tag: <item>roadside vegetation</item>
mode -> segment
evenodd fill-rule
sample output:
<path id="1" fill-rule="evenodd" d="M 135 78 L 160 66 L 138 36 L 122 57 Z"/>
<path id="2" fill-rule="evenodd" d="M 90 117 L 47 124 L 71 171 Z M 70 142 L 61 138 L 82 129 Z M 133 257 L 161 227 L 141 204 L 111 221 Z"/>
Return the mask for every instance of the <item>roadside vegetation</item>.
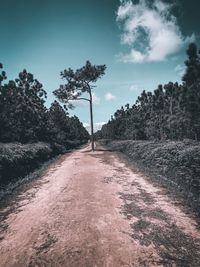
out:
<path id="1" fill-rule="evenodd" d="M 14 80 L 7 81 L 6 73 L 3 69 L 3 65 L 0 64 L 0 145 L 0 185 L 9 183 L 11 180 L 22 177 L 39 166 L 39 164 L 58 154 L 66 152 L 67 150 L 78 146 L 88 141 L 90 137 L 83 125 L 76 116 L 70 117 L 67 108 L 63 108 L 56 100 L 52 103 L 49 109 L 45 106 L 45 101 L 47 94 L 42 85 L 33 75 L 25 70 L 19 73 L 18 77 Z"/>
<path id="2" fill-rule="evenodd" d="M 1 143 L 0 146 L 0 184 L 5 185 L 10 182 L 20 177 L 22 177 L 28 174 L 53 156 L 54 152 L 49 143 L 38 142 L 36 143 L 25 144 L 15 143 Z"/>
<path id="3" fill-rule="evenodd" d="M 136 101 L 132 106 L 128 104 L 116 111 L 109 121 L 95 135 L 96 139 L 107 139 L 106 143 L 113 149 L 119 150 L 129 156 L 135 162 L 136 162 L 150 174 L 154 171 L 158 174 L 158 180 L 162 177 L 177 190 L 181 192 L 195 210 L 200 211 L 200 114 L 200 52 L 195 44 L 191 43 L 187 50 L 187 59 L 185 63 L 186 67 L 185 74 L 183 75 L 181 84 L 170 82 L 165 85 L 159 85 L 157 89 L 153 92 L 149 92 L 143 91 Z"/>
<path id="4" fill-rule="evenodd" d="M 195 44 L 191 43 L 187 51 L 188 58 L 185 63 L 186 65 L 186 70 L 182 79 L 184 83 L 180 84 L 171 82 L 165 85 L 159 85 L 157 89 L 152 92 L 143 91 L 136 101 L 133 105 L 127 104 L 116 111 L 109 121 L 101 128 L 103 129 L 96 134 L 96 137 L 100 138 L 141 140 L 182 140 L 187 138 L 200 141 L 200 54 Z"/>
<path id="5" fill-rule="evenodd" d="M 117 140 L 101 139 L 100 144 L 108 146 L 112 150 L 121 152 L 127 156 L 133 164 L 135 166 L 154 180 L 152 181 L 158 182 L 183 196 L 186 203 L 200 216 L 200 143 L 192 140 L 178 141 L 167 141 L 159 142 L 151 141 Z"/>

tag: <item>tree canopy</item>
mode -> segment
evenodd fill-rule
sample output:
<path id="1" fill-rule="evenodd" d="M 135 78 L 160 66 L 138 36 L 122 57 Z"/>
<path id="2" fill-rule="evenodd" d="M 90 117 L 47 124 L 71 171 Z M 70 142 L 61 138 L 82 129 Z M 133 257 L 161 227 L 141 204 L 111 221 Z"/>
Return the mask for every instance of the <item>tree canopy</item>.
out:
<path id="1" fill-rule="evenodd" d="M 78 140 L 80 141 L 89 139 L 89 135 L 83 126 L 79 121 L 78 118 L 70 117 L 68 113 L 56 102 L 53 102 L 49 110 L 45 105 L 45 101 L 47 94 L 42 85 L 38 80 L 33 77 L 35 76 L 25 70 L 21 71 L 15 80 L 11 80 L 6 83 L 6 73 L 2 70 L 0 74 L 0 142 L 20 142 L 24 143 L 42 141 L 46 141 L 52 143 L 57 143 L 63 145 L 68 144 L 70 140 Z M 3 69 L 3 65 L 1 63 L 0 68 Z"/>
<path id="2" fill-rule="evenodd" d="M 164 85 L 160 85 L 152 92 L 147 92 L 144 90 L 138 98 L 135 104 L 131 106 L 128 104 L 116 111 L 109 121 L 101 128 L 103 129 L 96 134 L 96 138 L 126 139 L 132 139 L 136 140 L 141 139 L 163 140 L 167 139 L 176 140 L 181 140 L 185 138 L 200 140 L 200 54 L 195 43 L 191 43 L 187 50 L 187 55 L 188 59 L 185 61 L 186 69 L 182 79 L 183 83 L 181 84 L 170 82 Z"/>
<path id="3" fill-rule="evenodd" d="M 58 100 L 66 104 L 70 107 L 72 107 L 71 100 L 85 100 L 90 101 L 90 98 L 80 97 L 84 93 L 88 93 L 90 96 L 92 90 L 94 86 L 94 83 L 105 74 L 106 65 L 92 65 L 88 60 L 84 66 L 74 71 L 73 69 L 69 68 L 61 72 L 61 77 L 66 83 L 61 85 L 58 89 L 54 91 L 54 95 L 58 98 Z"/>
<path id="4" fill-rule="evenodd" d="M 107 65 L 93 65 L 88 61 L 87 60 L 85 66 L 82 67 L 74 71 L 74 70 L 70 68 L 66 69 L 62 72 L 61 73 L 61 77 L 66 83 L 61 85 L 58 89 L 54 91 L 54 95 L 58 98 L 58 100 L 65 104 L 70 108 L 74 107 L 70 101 L 77 100 L 84 100 L 89 102 L 90 106 L 90 114 L 91 128 L 91 132 L 92 150 L 94 150 L 93 116 L 92 99 L 92 90 L 95 86 L 94 83 L 105 74 L 106 66 Z M 89 94 L 86 98 L 81 95 L 85 93 Z"/>

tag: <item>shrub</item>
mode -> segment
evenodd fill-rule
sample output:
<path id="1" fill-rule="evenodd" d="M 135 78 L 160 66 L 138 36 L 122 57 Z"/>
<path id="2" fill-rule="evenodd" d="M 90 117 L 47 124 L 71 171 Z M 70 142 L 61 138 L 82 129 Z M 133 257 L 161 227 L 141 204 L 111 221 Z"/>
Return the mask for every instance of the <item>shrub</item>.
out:
<path id="1" fill-rule="evenodd" d="M 45 161 L 52 157 L 53 151 L 49 144 L 40 142 L 39 143 L 27 144 L 23 145 L 19 143 L 14 143 L 0 144 L 0 184 L 6 184 L 13 180 L 25 175 L 32 171 L 36 168 L 40 166 Z"/>
<path id="2" fill-rule="evenodd" d="M 151 141 L 131 141 L 133 140 L 119 141 L 103 140 L 101 143 L 109 146 L 109 148 L 119 151 L 127 155 L 131 159 L 140 167 L 145 168 L 146 173 L 152 174 L 155 178 L 166 182 L 178 191 L 181 192 L 184 197 L 193 208 L 200 213 L 200 143 L 192 140 L 178 141 L 159 142 Z"/>

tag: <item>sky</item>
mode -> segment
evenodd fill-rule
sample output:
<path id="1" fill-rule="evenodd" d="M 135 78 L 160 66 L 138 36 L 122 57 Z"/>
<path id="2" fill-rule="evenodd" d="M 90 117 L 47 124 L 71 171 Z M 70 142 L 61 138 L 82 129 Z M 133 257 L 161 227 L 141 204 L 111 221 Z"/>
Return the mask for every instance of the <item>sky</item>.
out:
<path id="1" fill-rule="evenodd" d="M 48 108 L 55 98 L 52 92 L 65 82 L 60 78 L 60 72 L 68 68 L 76 69 L 82 67 L 88 59 L 95 65 L 106 64 L 107 68 L 105 74 L 97 83 L 93 92 L 95 128 L 99 128 L 103 123 L 107 122 L 116 110 L 127 103 L 132 105 L 143 90 L 152 91 L 157 88 L 157 84 L 164 84 L 170 81 L 176 81 L 181 82 L 181 77 L 184 72 L 184 62 L 186 58 L 186 48 L 190 42 L 196 42 L 200 48 L 200 18 L 199 14 L 200 6 L 200 0 L 140 0 L 134 1 L 104 0 L 7 0 L 0 0 L 0 19 L 1 23 L 0 42 L 0 60 L 3 64 L 9 80 L 15 79 L 20 71 L 24 69 L 32 73 L 42 84 L 48 95 L 46 102 Z M 75 104 L 76 108 L 69 113 L 78 116 L 86 127 L 89 123 L 89 108 L 87 103 L 78 100 Z"/>

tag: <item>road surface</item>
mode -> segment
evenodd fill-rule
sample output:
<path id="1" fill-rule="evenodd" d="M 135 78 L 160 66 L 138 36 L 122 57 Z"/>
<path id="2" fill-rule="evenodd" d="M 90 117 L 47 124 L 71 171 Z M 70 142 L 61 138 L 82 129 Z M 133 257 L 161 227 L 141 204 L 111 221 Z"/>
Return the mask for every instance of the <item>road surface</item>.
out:
<path id="1" fill-rule="evenodd" d="M 0 210 L 1 219 L 0 244 L 0 267 L 7 267 L 52 267 L 115 267 L 142 266 L 146 267 L 157 266 L 183 266 L 200 267 L 200 234 L 195 219 L 190 213 L 186 213 L 182 210 L 186 210 L 180 202 L 171 198 L 164 189 L 153 184 L 149 179 L 126 163 L 117 153 L 105 150 L 101 147 L 97 147 L 98 151 L 92 152 L 86 147 L 64 155 L 52 165 L 48 169 L 40 178 L 32 182 L 19 193 L 9 204 Z"/>

